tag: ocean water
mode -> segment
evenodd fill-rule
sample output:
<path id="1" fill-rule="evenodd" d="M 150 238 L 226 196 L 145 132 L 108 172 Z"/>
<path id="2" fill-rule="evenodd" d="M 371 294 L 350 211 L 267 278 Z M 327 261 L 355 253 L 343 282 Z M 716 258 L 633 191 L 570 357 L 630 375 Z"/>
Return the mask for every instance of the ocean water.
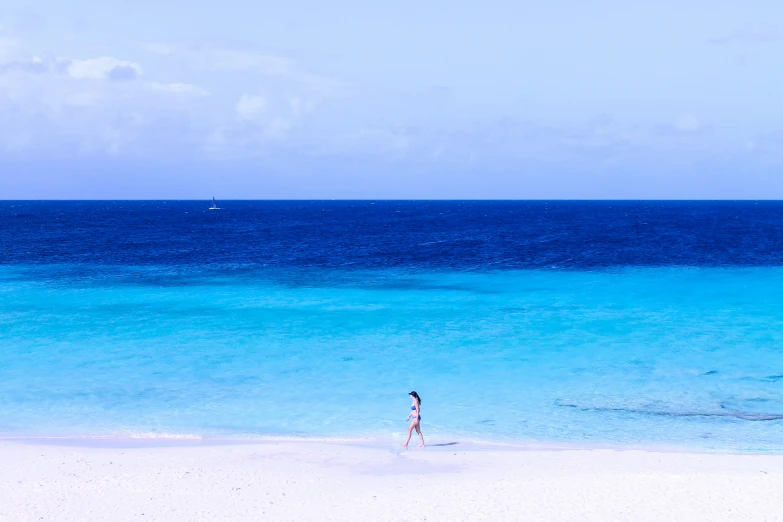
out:
<path id="1" fill-rule="evenodd" d="M 701 448 L 783 451 L 783 202 L 222 202 L 220 211 L 207 211 L 207 202 L 155 202 L 0 202 L 0 434 L 7 436 L 367 437 L 388 440 L 405 432 L 411 388 L 422 395 L 422 427 L 429 440 L 683 446 Z"/>

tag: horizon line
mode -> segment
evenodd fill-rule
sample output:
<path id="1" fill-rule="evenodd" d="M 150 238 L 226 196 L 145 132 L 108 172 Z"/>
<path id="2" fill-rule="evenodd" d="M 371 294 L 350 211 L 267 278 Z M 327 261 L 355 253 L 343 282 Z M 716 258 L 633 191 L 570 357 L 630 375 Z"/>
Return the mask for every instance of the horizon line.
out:
<path id="1" fill-rule="evenodd" d="M 219 198 L 210 196 L 206 198 L 151 198 L 147 199 L 113 198 L 109 199 L 101 198 L 83 198 L 78 199 L 68 198 L 5 199 L 0 199 L 0 203 L 70 202 L 196 202 L 216 200 L 222 202 L 411 202 L 542 202 L 592 202 L 596 203 L 607 202 L 645 202 L 649 203 L 684 202 L 697 202 L 712 203 L 729 202 L 763 203 L 783 202 L 783 199 L 751 199 L 739 198 L 735 199 L 723 198 L 719 199 L 705 198 L 660 198 L 652 199 L 630 198 L 593 198 L 589 199 L 569 198 L 472 198 L 378 198 L 265 198 L 253 199 Z"/>

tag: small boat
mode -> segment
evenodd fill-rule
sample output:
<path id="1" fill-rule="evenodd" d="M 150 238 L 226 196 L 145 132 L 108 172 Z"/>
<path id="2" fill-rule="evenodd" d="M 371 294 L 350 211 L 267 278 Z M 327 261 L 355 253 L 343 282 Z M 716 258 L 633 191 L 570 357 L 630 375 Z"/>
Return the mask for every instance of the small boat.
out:
<path id="1" fill-rule="evenodd" d="M 213 196 L 212 200 L 212 204 L 210 208 L 209 206 L 209 210 L 218 210 L 220 209 L 216 204 L 215 198 Z"/>

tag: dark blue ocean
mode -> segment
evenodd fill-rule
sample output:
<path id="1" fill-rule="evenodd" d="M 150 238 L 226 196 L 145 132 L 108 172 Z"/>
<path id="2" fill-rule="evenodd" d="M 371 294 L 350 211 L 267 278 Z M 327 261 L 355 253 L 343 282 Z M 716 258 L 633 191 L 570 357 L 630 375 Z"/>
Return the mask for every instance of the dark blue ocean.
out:
<path id="1" fill-rule="evenodd" d="M 205 201 L 67 202 L 0 202 L 0 436 L 274 437 L 278 436 L 391 439 L 404 433 L 411 388 L 422 395 L 422 427 L 431 440 L 683 446 L 783 451 L 783 202 L 449 202 L 223 201 L 215 211 Z"/>

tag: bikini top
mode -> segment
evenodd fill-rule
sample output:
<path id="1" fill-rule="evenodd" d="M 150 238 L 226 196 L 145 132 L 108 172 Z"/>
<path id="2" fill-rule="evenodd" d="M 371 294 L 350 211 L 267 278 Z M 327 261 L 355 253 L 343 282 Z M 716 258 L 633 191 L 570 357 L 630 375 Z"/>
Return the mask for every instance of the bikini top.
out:
<path id="1" fill-rule="evenodd" d="M 411 406 L 411 410 L 416 410 L 416 406 Z"/>

